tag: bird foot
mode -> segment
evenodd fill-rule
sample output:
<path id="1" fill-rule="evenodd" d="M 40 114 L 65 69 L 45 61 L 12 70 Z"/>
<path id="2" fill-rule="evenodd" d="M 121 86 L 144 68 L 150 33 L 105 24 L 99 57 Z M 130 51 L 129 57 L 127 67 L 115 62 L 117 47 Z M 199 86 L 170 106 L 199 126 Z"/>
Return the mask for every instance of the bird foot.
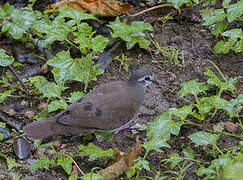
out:
<path id="1" fill-rule="evenodd" d="M 94 136 L 94 137 L 92 141 L 95 145 L 101 147 L 103 149 L 107 149 L 108 147 L 108 146 L 104 144 L 105 143 L 99 141 L 95 135 Z"/>
<path id="2" fill-rule="evenodd" d="M 133 130 L 137 128 L 132 128 L 132 126 L 134 126 L 137 122 L 138 121 L 134 121 L 132 122 L 128 124 L 127 124 L 116 131 L 116 134 L 124 132 L 126 130 Z"/>

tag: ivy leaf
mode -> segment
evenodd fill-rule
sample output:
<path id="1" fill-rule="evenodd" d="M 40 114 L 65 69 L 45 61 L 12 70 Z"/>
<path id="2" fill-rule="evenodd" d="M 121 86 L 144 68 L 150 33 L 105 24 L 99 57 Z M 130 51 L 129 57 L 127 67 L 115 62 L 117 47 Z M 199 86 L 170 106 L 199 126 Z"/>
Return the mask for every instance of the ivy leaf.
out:
<path id="1" fill-rule="evenodd" d="M 66 6 L 59 6 L 58 8 L 59 12 L 59 16 L 62 17 L 72 18 L 73 19 L 78 23 L 83 20 L 90 20 L 90 19 L 99 21 L 93 14 L 87 13 L 85 12 L 87 11 L 81 10 L 77 10 L 73 8 Z"/>
<path id="2" fill-rule="evenodd" d="M 222 92 L 224 90 L 228 90 L 232 92 L 235 90 L 235 85 L 237 82 L 237 78 L 231 78 L 225 82 L 222 82 L 209 68 L 205 68 L 205 75 L 206 75 L 208 79 L 207 82 L 208 84 L 216 86 L 220 88 Z"/>
<path id="3" fill-rule="evenodd" d="M 239 53 L 243 51 L 243 38 L 241 39 L 234 45 L 233 50 L 237 53 Z"/>
<path id="4" fill-rule="evenodd" d="M 194 133 L 189 136 L 188 136 L 192 142 L 194 142 L 196 147 L 204 145 L 212 144 L 210 145 L 216 146 L 217 141 L 219 137 L 219 135 L 215 134 L 208 133 L 203 131 L 199 131 L 199 132 Z"/>
<path id="5" fill-rule="evenodd" d="M 100 35 L 96 35 L 98 36 L 95 36 L 95 38 L 92 38 L 92 48 L 94 52 L 98 52 L 102 53 L 105 48 L 106 47 L 108 42 L 109 42 L 109 39 Z"/>
<path id="6" fill-rule="evenodd" d="M 186 158 L 193 159 L 195 158 L 195 156 L 192 149 L 190 148 L 187 148 L 183 149 L 183 154 L 184 154 Z"/>
<path id="7" fill-rule="evenodd" d="M 225 42 L 223 47 L 222 52 L 225 54 L 227 54 L 237 41 L 237 39 L 229 38 L 228 41 Z"/>
<path id="8" fill-rule="evenodd" d="M 60 109 L 64 109 L 68 107 L 68 105 L 65 100 L 61 99 L 60 100 L 56 100 L 51 102 L 48 106 L 48 112 L 52 112 L 57 110 Z"/>
<path id="9" fill-rule="evenodd" d="M 48 109 L 42 109 L 40 113 L 35 116 L 34 117 L 35 120 L 42 120 L 48 118 L 52 116 L 48 111 Z"/>
<path id="10" fill-rule="evenodd" d="M 225 154 L 223 154 L 218 157 L 217 159 L 213 160 L 208 168 L 203 167 L 205 166 L 200 166 L 200 167 L 197 172 L 198 177 L 199 176 L 203 176 L 206 175 L 211 178 L 216 177 L 216 176 L 219 172 L 221 168 L 225 169 L 225 166 L 228 164 L 232 164 L 233 160 L 231 158 L 231 154 L 229 153 Z"/>
<path id="11" fill-rule="evenodd" d="M 59 153 L 57 155 L 58 159 L 57 161 L 57 165 L 60 165 L 65 171 L 69 176 L 72 170 L 72 162 L 73 164 L 72 160 L 66 157 L 65 157 Z"/>
<path id="12" fill-rule="evenodd" d="M 8 31 L 13 37 L 14 39 L 18 39 L 22 38 L 23 34 L 25 34 L 30 27 L 35 21 L 35 15 L 33 12 L 21 11 L 15 9 L 11 14 L 12 21 L 8 21 L 7 19 L 4 19 L 2 29 L 3 33 L 4 32 Z"/>
<path id="13" fill-rule="evenodd" d="M 113 29 L 113 33 L 111 33 L 112 37 L 115 38 L 119 37 L 126 42 L 127 49 L 131 49 L 137 42 L 139 44 L 140 48 L 147 48 L 150 43 L 145 38 L 145 33 L 142 31 L 147 31 L 145 30 L 151 31 L 153 30 L 152 26 L 148 23 L 145 23 L 141 21 L 133 21 L 130 26 L 126 24 L 121 22 L 119 18 L 117 17 L 115 21 L 116 22 L 111 22 L 110 25 L 107 26 Z"/>
<path id="14" fill-rule="evenodd" d="M 214 53 L 217 54 L 221 53 L 223 49 L 224 43 L 224 42 L 225 41 L 221 40 L 217 42 L 214 47 Z"/>
<path id="15" fill-rule="evenodd" d="M 15 91 L 15 89 L 11 89 L 6 91 L 5 91 L 2 93 L 0 93 L 0 103 L 4 101 L 4 99 L 8 96 L 13 92 Z"/>
<path id="16" fill-rule="evenodd" d="M 168 2 L 169 2 L 176 8 L 178 8 L 184 4 L 190 3 L 190 0 L 168 0 Z"/>
<path id="17" fill-rule="evenodd" d="M 224 9 L 220 9 L 212 10 L 207 8 L 203 10 L 202 9 L 201 14 L 205 22 L 202 24 L 208 26 L 215 23 L 216 22 L 223 21 L 223 20 L 226 16 L 225 11 L 224 13 Z"/>
<path id="18" fill-rule="evenodd" d="M 31 164 L 30 169 L 32 171 L 33 171 L 39 168 L 44 168 L 48 170 L 50 166 L 50 165 L 54 165 L 55 163 L 55 161 L 53 159 L 49 160 L 50 159 L 46 156 L 41 156 L 41 158 L 37 161 Z"/>
<path id="19" fill-rule="evenodd" d="M 55 41 L 64 41 L 66 38 L 68 33 L 70 32 L 73 25 L 73 24 L 66 23 L 64 18 L 57 16 L 54 21 L 50 21 L 49 19 L 45 18 L 41 20 L 36 22 L 33 26 L 33 29 L 39 33 L 43 33 L 46 34 L 45 41 L 48 44 L 50 44 Z"/>
<path id="20" fill-rule="evenodd" d="M 83 97 L 85 94 L 82 92 L 77 91 L 75 92 L 74 92 L 70 94 L 72 96 L 68 97 L 68 102 L 71 103 L 72 103 Z"/>
<path id="21" fill-rule="evenodd" d="M 14 6 L 13 6 L 8 3 L 4 4 L 3 8 L 0 8 L 0 19 L 4 19 L 10 16 L 13 11 L 15 10 Z"/>
<path id="22" fill-rule="evenodd" d="M 177 165 L 184 159 L 182 158 L 176 153 L 171 153 L 170 155 L 169 153 L 169 158 L 167 159 L 162 160 L 162 162 L 165 161 L 171 164 L 170 165 L 170 166 L 172 169 Z"/>
<path id="23" fill-rule="evenodd" d="M 212 34 L 218 37 L 218 35 L 222 33 L 227 27 L 227 23 L 223 22 L 220 22 L 216 23 L 216 24 L 212 30 L 212 32 L 211 30 Z"/>
<path id="24" fill-rule="evenodd" d="M 231 30 L 223 32 L 222 35 L 228 37 L 233 38 L 231 39 L 243 38 L 243 36 L 242 29 L 231 29 Z"/>
<path id="25" fill-rule="evenodd" d="M 14 58 L 11 56 L 9 56 L 6 54 L 4 49 L 0 49 L 0 66 L 6 67 L 7 66 L 8 66 L 14 62 Z"/>
<path id="26" fill-rule="evenodd" d="M 108 157 L 109 158 L 113 158 L 114 153 L 112 149 L 103 150 L 103 149 L 97 146 L 92 143 L 89 143 L 88 146 L 80 145 L 79 146 L 79 150 L 83 153 L 89 155 L 89 161 L 91 161 L 95 160 L 99 158 L 104 158 Z"/>
<path id="27" fill-rule="evenodd" d="M 43 95 L 45 97 L 49 98 L 53 97 L 57 97 L 61 98 L 61 92 L 66 89 L 68 89 L 62 84 L 57 84 L 53 82 L 49 82 L 49 81 L 44 78 L 46 77 L 40 76 L 30 77 L 29 79 L 35 86 Z"/>
<path id="28" fill-rule="evenodd" d="M 203 92 L 204 92 L 209 88 L 206 83 L 204 83 L 196 82 L 195 80 L 192 80 L 185 82 L 181 84 L 181 89 L 178 94 L 182 95 L 180 96 L 183 97 L 188 94 L 193 94 L 191 95 L 197 96 L 198 93 Z"/>
<path id="29" fill-rule="evenodd" d="M 229 23 L 234 22 L 232 21 L 236 20 L 242 16 L 243 12 L 243 1 L 237 1 L 239 2 L 229 5 L 229 8 L 227 10 L 227 18 Z"/>
<path id="30" fill-rule="evenodd" d="M 189 106 L 183 106 L 183 107 L 179 109 L 175 108 L 170 108 L 168 111 L 170 114 L 180 118 L 180 120 L 184 120 L 186 117 L 192 113 L 193 106 L 191 105 Z"/>
<path id="31" fill-rule="evenodd" d="M 103 70 L 98 68 L 98 65 L 94 65 L 94 62 L 92 61 L 91 54 L 88 54 L 87 56 L 80 58 L 72 59 L 69 51 L 62 51 L 58 53 L 57 52 L 56 56 L 51 59 L 46 63 L 49 65 L 54 66 L 52 72 L 57 83 L 58 82 L 64 82 L 67 80 L 75 80 L 80 82 L 84 82 L 85 80 L 86 90 L 88 83 L 92 80 L 96 80 L 97 76 L 103 73 Z"/>
<path id="32" fill-rule="evenodd" d="M 83 176 L 80 178 L 83 180 L 104 180 L 104 178 L 100 175 L 97 173 L 92 173 L 94 172 L 90 173 L 87 173 Z"/>
<path id="33" fill-rule="evenodd" d="M 144 143 L 143 146 L 147 151 L 154 150 L 161 152 L 161 147 L 170 147 L 167 143 L 167 142 L 170 138 L 170 134 L 178 135 L 181 127 L 183 125 L 183 121 L 178 122 L 174 122 L 171 117 L 171 114 L 168 112 L 164 112 L 166 113 L 163 113 L 159 116 L 155 118 L 155 119 L 147 128 L 146 133 L 147 131 L 147 136 L 150 137 L 150 140 Z"/>
<path id="34" fill-rule="evenodd" d="M 149 162 L 146 160 L 142 159 L 142 157 L 138 157 L 135 161 L 134 165 L 130 167 L 131 168 L 127 171 L 126 172 L 127 178 L 130 178 L 134 176 L 136 172 L 137 172 L 144 169 L 148 171 L 150 171 Z"/>

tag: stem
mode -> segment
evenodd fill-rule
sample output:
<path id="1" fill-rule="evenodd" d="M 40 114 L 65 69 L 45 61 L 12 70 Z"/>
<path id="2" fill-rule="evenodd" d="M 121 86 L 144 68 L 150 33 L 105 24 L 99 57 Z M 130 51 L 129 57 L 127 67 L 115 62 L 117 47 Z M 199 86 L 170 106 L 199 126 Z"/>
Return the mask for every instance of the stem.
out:
<path id="1" fill-rule="evenodd" d="M 79 49 L 77 46 L 66 38 L 65 39 L 66 43 L 67 42 L 74 47 L 78 49 Z"/>
<path id="2" fill-rule="evenodd" d="M 215 63 L 210 60 L 205 60 L 213 64 L 214 66 L 223 78 L 226 82 L 227 80 L 222 72 Z"/>
<path id="3" fill-rule="evenodd" d="M 217 147 L 219 146 L 215 145 L 214 146 L 220 153 L 221 155 L 225 154 Z"/>

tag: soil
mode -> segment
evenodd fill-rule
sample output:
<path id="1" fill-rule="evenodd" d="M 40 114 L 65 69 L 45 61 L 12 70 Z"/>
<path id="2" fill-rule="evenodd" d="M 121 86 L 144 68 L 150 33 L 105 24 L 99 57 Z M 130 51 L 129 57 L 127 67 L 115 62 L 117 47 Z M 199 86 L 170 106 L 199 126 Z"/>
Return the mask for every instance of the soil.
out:
<path id="1" fill-rule="evenodd" d="M 217 41 L 216 37 L 211 35 L 210 30 L 203 26 L 201 22 L 191 20 L 192 14 L 201 20 L 199 13 L 200 7 L 197 6 L 192 8 L 182 8 L 182 14 L 174 16 L 174 20 L 170 20 L 163 24 L 159 19 L 166 14 L 165 11 L 175 11 L 171 9 L 167 10 L 159 9 L 134 17 L 127 17 L 127 21 L 141 20 L 151 22 L 154 30 L 154 42 L 159 43 L 161 48 L 174 47 L 181 52 L 177 66 L 168 58 L 163 56 L 154 45 L 150 45 L 146 51 L 136 46 L 131 50 L 126 49 L 125 44 L 121 43 L 114 54 L 121 56 L 123 52 L 127 57 L 132 58 L 131 67 L 137 65 L 150 65 L 160 85 L 151 85 L 147 90 L 147 94 L 143 104 L 135 118 L 140 125 L 146 125 L 154 120 L 155 117 L 173 107 L 179 108 L 187 103 L 180 99 L 178 93 L 181 83 L 190 80 L 205 81 L 204 68 L 208 67 L 220 77 L 217 71 L 209 60 L 215 63 L 227 77 L 234 77 L 239 75 L 240 60 L 242 55 L 231 53 L 224 55 L 215 55 L 213 52 L 213 46 Z M 50 168 L 49 170 L 41 169 L 34 171 L 29 170 L 30 164 L 45 154 L 50 158 L 54 157 L 54 152 L 49 148 L 38 150 L 32 148 L 29 156 L 23 160 L 19 160 L 14 153 L 12 143 L 17 137 L 21 136 L 21 132 L 11 128 L 11 138 L 0 142 L 1 152 L 7 156 L 15 159 L 24 166 L 19 171 L 7 170 L 5 161 L 1 160 L 0 173 L 0 179 L 6 179 L 10 177 L 5 174 L 16 174 L 24 179 L 68 179 L 66 173 L 59 167 Z M 141 171 L 140 176 L 146 176 L 155 177 L 156 173 L 170 170 L 167 165 L 161 165 L 160 161 L 166 158 L 168 154 L 173 153 L 182 154 L 183 147 L 191 147 L 198 158 L 210 162 L 213 158 L 206 155 L 202 147 L 195 148 L 187 136 L 198 131 L 198 127 L 186 125 L 181 128 L 179 136 L 172 136 L 168 143 L 172 148 L 162 148 L 163 152 L 151 151 L 146 158 L 149 162 L 151 171 Z M 25 111 L 31 111 L 37 114 L 41 110 L 37 107 L 43 101 L 47 101 L 34 96 L 29 97 L 25 96 L 7 98 L 2 104 L 12 109 L 23 100 L 27 101 L 28 105 L 14 115 L 18 120 L 26 124 L 32 121 L 25 117 Z M 107 147 L 115 147 L 124 152 L 128 152 L 134 149 L 136 136 L 140 136 L 141 143 L 148 141 L 145 131 L 138 131 L 136 135 L 132 130 L 126 130 L 116 135 L 112 142 L 106 142 Z M 62 136 L 51 139 L 54 143 L 55 150 L 62 153 L 69 152 L 75 154 L 78 150 L 78 145 L 82 144 L 86 145 L 90 142 L 83 136 Z M 128 78 L 131 72 L 127 73 L 122 67 L 120 72 L 119 69 L 120 63 L 113 60 L 103 75 L 99 76 L 97 81 L 91 83 L 89 87 L 91 89 L 105 83 L 117 80 L 124 80 Z M 75 160 L 84 173 L 88 173 L 95 167 L 99 167 L 104 168 L 106 165 L 104 161 L 98 161 L 90 162 L 87 157 L 77 157 Z M 218 142 L 219 148 L 226 148 L 238 143 L 241 139 L 228 136 L 221 136 Z M 206 127 L 210 130 L 215 123 L 228 121 L 228 116 L 219 111 L 215 116 Z M 0 36 L 0 47 L 12 51 L 15 45 L 14 41 L 4 36 Z M 199 179 L 195 172 L 199 166 L 195 164 L 185 171 L 185 175 L 184 179 L 188 180 Z M 136 11 L 142 10 L 144 5 L 146 8 L 150 5 L 142 1 L 134 2 L 136 7 Z M 69 83 L 76 90 L 82 90 L 84 85 L 80 83 Z M 242 80 L 237 85 L 238 89 L 238 93 L 243 93 Z M 0 68 L 1 75 L 9 71 L 7 68 Z M 50 71 L 43 75 L 47 78 L 52 79 Z M 174 174 L 163 174 L 168 176 L 168 179 L 175 179 Z M 18 74 L 23 74 L 23 68 L 16 68 Z M 145 150 L 143 149 L 140 155 L 143 157 Z M 180 170 L 175 168 L 174 171 L 179 172 Z M 109 22 L 109 18 L 103 21 Z M 26 63 L 26 67 L 32 65 Z M 64 94 L 68 96 L 68 90 Z M 27 52 L 29 47 L 25 46 Z M 50 142 L 50 139 L 43 142 Z M 126 179 L 125 174 L 122 178 Z"/>

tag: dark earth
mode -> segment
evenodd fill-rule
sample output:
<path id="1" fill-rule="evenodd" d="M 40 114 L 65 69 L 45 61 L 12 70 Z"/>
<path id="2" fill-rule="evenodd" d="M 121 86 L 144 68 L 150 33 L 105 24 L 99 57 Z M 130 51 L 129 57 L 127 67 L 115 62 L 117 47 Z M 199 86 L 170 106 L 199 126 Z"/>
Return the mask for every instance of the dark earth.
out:
<path id="1" fill-rule="evenodd" d="M 183 7 L 180 15 L 173 8 L 164 8 L 151 11 L 135 17 L 121 17 L 129 22 L 136 20 L 148 22 L 152 24 L 154 31 L 154 36 L 153 41 L 158 43 L 162 47 L 174 47 L 181 52 L 179 55 L 179 61 L 177 65 L 167 57 L 164 57 L 152 43 L 147 50 L 141 49 L 137 46 L 130 50 L 126 49 L 125 43 L 121 43 L 113 52 L 113 56 L 120 56 L 123 52 L 127 58 L 131 58 L 129 74 L 122 68 L 119 72 L 119 61 L 114 61 L 108 66 L 103 75 L 99 76 L 97 81 L 90 83 L 89 90 L 97 87 L 102 84 L 117 80 L 124 80 L 128 78 L 131 73 L 133 67 L 140 65 L 150 65 L 158 80 L 159 86 L 153 84 L 148 88 L 146 97 L 142 106 L 136 116 L 139 125 L 146 125 L 150 122 L 157 116 L 173 107 L 179 108 L 186 104 L 180 99 L 178 93 L 181 83 L 189 80 L 206 81 L 204 74 L 204 68 L 208 67 L 220 77 L 214 66 L 208 60 L 212 61 L 218 66 L 225 76 L 232 77 L 238 76 L 242 71 L 242 54 L 236 54 L 231 52 L 226 55 L 214 55 L 213 48 L 218 39 L 211 34 L 209 28 L 202 26 L 202 20 L 200 16 L 200 6 L 194 7 Z M 43 179 L 68 179 L 67 175 L 61 167 L 53 167 L 48 170 L 41 168 L 35 171 L 29 171 L 30 164 L 45 155 L 51 158 L 55 158 L 54 151 L 49 148 L 37 150 L 33 147 L 28 147 L 27 150 L 28 157 L 22 160 L 18 159 L 14 152 L 13 142 L 22 135 L 21 131 L 8 125 L 10 132 L 10 138 L 0 142 L 1 152 L 7 156 L 13 158 L 24 166 L 19 171 L 13 170 L 9 171 L 4 160 L 0 160 L 2 165 L 0 168 L 0 179 L 8 179 L 15 174 L 15 179 L 21 178 L 26 180 Z M 199 130 L 197 126 L 184 125 L 181 129 L 179 136 L 172 136 L 170 141 L 168 142 L 171 148 L 161 148 L 165 152 L 161 153 L 154 151 L 150 152 L 146 159 L 149 161 L 151 171 L 141 171 L 139 175 L 154 177 L 159 172 L 168 171 L 170 166 L 160 165 L 160 161 L 165 158 L 171 153 L 180 153 L 184 147 L 191 147 L 199 160 L 212 161 L 205 156 L 205 152 L 202 147 L 195 148 L 187 136 Z M 23 92 L 23 95 L 17 95 L 6 99 L 0 106 L 1 117 L 10 117 L 20 123 L 20 127 L 31 122 L 26 116 L 26 112 L 33 112 L 36 116 L 40 111 L 39 105 L 47 100 L 33 95 L 33 92 L 29 95 Z M 25 56 L 32 51 L 40 54 L 42 53 L 29 43 L 25 43 L 17 42 L 1 34 L 0 39 L 0 48 L 3 48 L 11 52 L 24 64 L 24 68 L 15 68 L 16 72 L 22 77 L 28 76 L 26 73 L 37 75 L 40 69 L 47 59 L 32 58 L 30 55 Z M 107 147 L 116 147 L 121 151 L 128 152 L 134 149 L 136 136 L 140 136 L 141 143 L 148 141 L 145 131 L 137 131 L 137 134 L 130 130 L 126 130 L 117 134 L 112 142 L 105 142 Z M 78 150 L 78 144 L 88 145 L 89 141 L 84 136 L 80 137 L 74 136 L 62 136 L 46 139 L 43 143 L 53 140 L 56 151 L 63 153 L 68 152 L 75 154 Z M 102 161 L 88 161 L 88 157 L 76 157 L 75 160 L 84 173 L 89 173 L 93 167 L 97 167 L 106 168 L 106 162 Z M 241 139 L 223 135 L 221 135 L 218 144 L 219 148 L 225 148 L 237 144 Z M 135 7 L 133 11 L 137 12 L 150 7 L 156 5 L 157 1 L 151 2 L 127 0 Z M 219 122 L 224 122 L 228 121 L 227 115 L 219 111 L 206 127 L 211 130 L 213 125 Z M 200 179 L 195 172 L 198 166 L 194 165 L 186 170 L 184 179 L 189 180 L 193 180 Z M 71 82 L 67 85 L 72 86 L 72 90 L 83 90 L 84 86 L 82 83 Z M 42 10 L 50 3 L 54 1 L 45 2 L 37 1 L 34 7 Z M 52 55 L 65 48 L 62 44 L 56 43 L 52 48 Z M 175 18 L 164 23 L 161 18 L 170 12 L 173 12 Z M 18 1 L 11 0 L 12 4 L 18 7 L 22 7 L 26 5 L 26 1 Z M 43 74 L 47 79 L 53 80 L 50 67 Z M 242 80 L 236 85 L 238 88 L 238 94 L 243 92 Z M 103 27 L 95 24 L 97 31 L 106 32 L 107 30 Z M 7 68 L 0 68 L 1 75 L 11 71 Z M 103 18 L 102 20 L 107 23 L 116 19 L 114 18 Z M 171 174 L 165 174 L 171 178 L 167 179 L 175 179 L 175 175 Z M 65 91 L 64 96 L 69 96 L 70 90 Z M 116 179 L 127 179 L 125 175 Z M 143 149 L 140 155 L 143 157 L 145 150 Z M 23 100 L 28 103 L 23 106 Z M 75 50 L 70 51 L 75 55 Z M 12 83 L 17 81 L 15 77 Z M 216 4 L 213 8 L 218 8 Z M 175 168 L 174 171 L 180 171 Z M 20 57 L 25 54 L 24 58 Z"/>

